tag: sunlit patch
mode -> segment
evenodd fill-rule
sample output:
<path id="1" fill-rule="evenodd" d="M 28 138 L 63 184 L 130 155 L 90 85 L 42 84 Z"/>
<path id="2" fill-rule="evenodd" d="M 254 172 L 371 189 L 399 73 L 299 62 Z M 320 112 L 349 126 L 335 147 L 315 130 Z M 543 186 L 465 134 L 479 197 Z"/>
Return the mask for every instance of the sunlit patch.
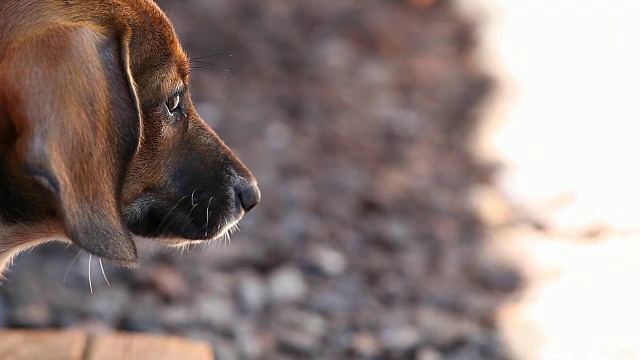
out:
<path id="1" fill-rule="evenodd" d="M 537 218 L 544 220 L 547 232 L 536 232 L 525 226 L 512 230 L 496 226 L 491 234 L 493 245 L 506 248 L 527 276 L 527 285 L 518 298 L 498 311 L 498 323 L 503 336 L 519 359 L 640 359 L 640 335 L 635 326 L 640 320 L 640 312 L 635 310 L 640 300 L 640 292 L 632 278 L 639 270 L 640 243 L 637 238 L 640 172 L 634 166 L 640 148 L 634 119 L 639 116 L 636 98 L 638 53 L 625 40 L 629 35 L 638 33 L 640 9 L 633 0 L 625 0 L 613 7 L 604 2 L 589 2 L 588 6 L 575 7 L 569 0 L 556 1 L 553 8 L 542 2 L 520 0 L 456 1 L 475 16 L 481 14 L 489 21 L 480 28 L 484 53 L 478 58 L 501 78 L 496 103 L 487 115 L 478 147 L 481 156 L 503 165 L 496 182 L 501 193 Z M 599 229 L 597 239 L 579 237 L 595 227 Z"/>

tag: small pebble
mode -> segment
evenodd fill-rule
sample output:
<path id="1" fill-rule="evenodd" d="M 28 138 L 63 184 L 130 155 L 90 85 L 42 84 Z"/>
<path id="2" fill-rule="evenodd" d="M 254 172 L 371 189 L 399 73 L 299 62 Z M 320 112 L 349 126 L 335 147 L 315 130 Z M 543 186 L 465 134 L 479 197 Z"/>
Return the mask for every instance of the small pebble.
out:
<path id="1" fill-rule="evenodd" d="M 293 302 L 303 300 L 307 293 L 308 287 L 301 271 L 296 267 L 289 265 L 277 269 L 271 274 L 268 281 L 269 287 L 269 296 L 272 303 L 276 304 L 280 304 Z"/>

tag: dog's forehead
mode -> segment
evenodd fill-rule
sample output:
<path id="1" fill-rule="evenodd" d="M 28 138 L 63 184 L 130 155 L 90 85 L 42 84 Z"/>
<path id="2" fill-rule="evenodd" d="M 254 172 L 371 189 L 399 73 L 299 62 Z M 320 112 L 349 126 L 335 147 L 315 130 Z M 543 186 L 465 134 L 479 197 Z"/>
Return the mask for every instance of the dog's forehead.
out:
<path id="1" fill-rule="evenodd" d="M 148 5 L 137 8 L 129 19 L 132 30 L 132 39 L 133 47 L 139 49 L 138 53 L 143 57 L 148 57 L 153 56 L 157 62 L 167 63 L 173 61 L 177 62 L 187 58 L 180 44 L 174 28 L 167 16 L 154 3 L 153 6 Z M 147 61 L 150 59 L 140 59 Z"/>
<path id="2" fill-rule="evenodd" d="M 152 96 L 165 96 L 173 91 L 178 84 L 186 84 L 190 70 L 189 62 L 186 54 L 182 48 L 171 22 L 162 11 L 154 2 L 146 0 L 126 0 L 134 3 L 138 2 L 141 6 L 135 8 L 135 14 L 130 19 L 132 31 L 132 40 L 131 65 L 134 76 L 150 93 L 142 95 Z"/>

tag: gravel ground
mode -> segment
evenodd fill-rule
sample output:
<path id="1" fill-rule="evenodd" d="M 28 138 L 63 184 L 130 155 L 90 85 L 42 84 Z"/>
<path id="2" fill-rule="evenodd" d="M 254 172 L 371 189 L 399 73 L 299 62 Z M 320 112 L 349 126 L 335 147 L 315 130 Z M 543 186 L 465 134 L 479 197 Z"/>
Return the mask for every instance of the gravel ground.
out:
<path id="1" fill-rule="evenodd" d="M 495 328 L 494 313 L 502 301 L 522 284 L 520 276 L 508 267 L 479 255 L 486 233 L 468 198 L 474 186 L 491 182 L 491 167 L 476 160 L 470 148 L 481 104 L 492 89 L 492 79 L 473 65 L 474 23 L 459 16 L 449 1 L 409 0 L 348 1 L 344 0 L 302 1 L 160 0 L 192 57 L 216 55 L 199 60 L 192 76 L 192 89 L 199 111 L 253 171 L 261 185 L 264 201 L 243 220 L 231 242 L 183 253 L 141 242 L 142 266 L 132 272 L 104 263 L 110 287 L 104 281 L 98 261 L 81 252 L 74 262 L 77 250 L 51 244 L 19 257 L 0 290 L 0 327 L 80 327 L 97 333 L 116 329 L 168 333 L 211 341 L 219 359 L 509 359 Z M 89 292 L 89 268 L 94 292 Z"/>

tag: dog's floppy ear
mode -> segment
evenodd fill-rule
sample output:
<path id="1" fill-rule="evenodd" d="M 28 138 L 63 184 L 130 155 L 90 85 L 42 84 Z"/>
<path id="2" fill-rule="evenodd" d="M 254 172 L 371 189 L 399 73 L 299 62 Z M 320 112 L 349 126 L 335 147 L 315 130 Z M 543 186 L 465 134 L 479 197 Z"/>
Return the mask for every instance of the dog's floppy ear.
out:
<path id="1" fill-rule="evenodd" d="M 133 266 L 137 261 L 136 248 L 122 218 L 120 196 L 126 170 L 139 145 L 141 130 L 140 109 L 128 63 L 130 34 L 106 33 L 104 29 L 90 26 L 62 25 L 25 38 L 20 44 L 9 49 L 0 72 L 0 90 L 18 135 L 17 154 L 25 166 L 25 171 L 46 186 L 56 198 L 59 213 L 64 222 L 67 237 L 89 252 L 127 266 Z"/>

